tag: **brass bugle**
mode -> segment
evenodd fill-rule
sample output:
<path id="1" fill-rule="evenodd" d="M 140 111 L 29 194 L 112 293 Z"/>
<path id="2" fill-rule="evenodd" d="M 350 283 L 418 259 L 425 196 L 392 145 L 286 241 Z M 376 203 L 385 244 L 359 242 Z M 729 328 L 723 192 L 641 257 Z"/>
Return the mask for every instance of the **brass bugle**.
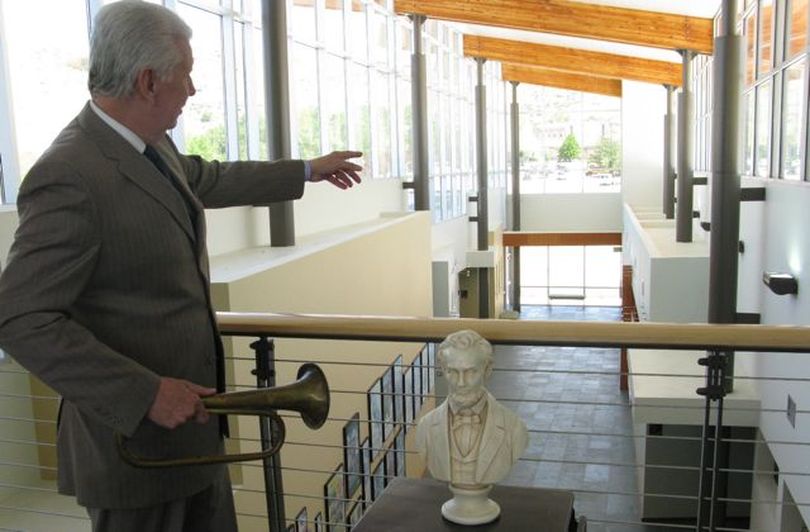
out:
<path id="1" fill-rule="evenodd" d="M 272 446 L 258 452 L 227 455 L 199 456 L 173 459 L 156 459 L 146 458 L 133 454 L 126 446 L 126 440 L 119 432 L 116 436 L 119 453 L 124 461 L 135 467 L 148 468 L 171 467 L 247 461 L 263 459 L 276 454 L 284 443 L 286 431 L 284 422 L 276 412 L 278 410 L 289 410 L 299 412 L 306 426 L 314 430 L 320 428 L 327 419 L 330 406 L 330 397 L 328 383 L 322 370 L 316 364 L 306 363 L 299 368 L 296 382 L 277 387 L 219 394 L 201 398 L 203 404 L 208 412 L 215 414 L 252 415 L 270 417 L 273 431 Z"/>

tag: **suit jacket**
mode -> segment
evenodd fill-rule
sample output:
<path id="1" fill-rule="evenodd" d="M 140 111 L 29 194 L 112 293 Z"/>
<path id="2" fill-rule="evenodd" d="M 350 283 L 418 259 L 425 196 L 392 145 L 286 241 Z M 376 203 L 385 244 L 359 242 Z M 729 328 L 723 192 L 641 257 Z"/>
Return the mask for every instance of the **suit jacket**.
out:
<path id="1" fill-rule="evenodd" d="M 480 484 L 494 484 L 501 481 L 508 473 L 513 465 L 522 455 L 528 443 L 526 427 L 521 419 L 515 414 L 498 403 L 490 393 L 486 391 L 487 403 L 487 412 L 482 435 L 480 439 L 478 459 L 476 464 L 475 481 Z M 417 424 L 416 443 L 417 449 L 426 456 L 428 468 L 434 478 L 445 481 L 451 481 L 451 467 L 448 410 L 448 401 L 444 402 L 426 415 Z"/>
<path id="2" fill-rule="evenodd" d="M 200 492 L 225 471 L 223 466 L 146 469 L 132 468 L 120 460 L 113 437 L 117 431 L 131 438 L 129 446 L 134 452 L 152 457 L 177 457 L 221 452 L 222 440 L 216 416 L 205 426 L 191 422 L 174 430 L 165 430 L 145 418 L 156 393 L 160 376 L 183 378 L 205 386 L 224 388 L 224 367 L 222 348 L 211 305 L 203 207 L 222 207 L 296 199 L 304 193 L 304 162 L 207 162 L 198 157 L 181 155 L 167 137 L 156 148 L 181 182 L 183 197 L 149 161 L 101 120 L 87 104 L 36 163 L 23 182 L 18 195 L 19 224 L 7 266 L 0 279 L 0 346 L 63 397 L 58 430 L 58 472 L 60 493 L 75 494 L 82 505 L 100 508 L 137 508 Z"/>

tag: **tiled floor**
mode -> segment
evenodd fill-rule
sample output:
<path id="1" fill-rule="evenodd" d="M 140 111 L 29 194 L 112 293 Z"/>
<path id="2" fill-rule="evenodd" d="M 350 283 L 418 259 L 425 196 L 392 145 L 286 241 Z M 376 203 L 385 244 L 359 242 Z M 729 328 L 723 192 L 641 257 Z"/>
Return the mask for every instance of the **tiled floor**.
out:
<path id="1" fill-rule="evenodd" d="M 504 483 L 515 485 L 569 489 L 575 492 L 575 512 L 588 516 L 588 531 L 611 532 L 629 532 L 679 530 L 684 529 L 639 524 L 639 505 L 634 493 L 638 492 L 636 477 L 634 442 L 633 438 L 598 435 L 603 434 L 632 435 L 632 421 L 627 393 L 618 389 L 619 349 L 558 347 L 496 346 L 496 369 L 487 386 L 496 397 L 536 402 L 512 403 L 531 431 L 530 442 L 524 458 Z M 621 316 L 619 307 L 523 307 L 520 319 L 581 320 L 617 321 Z"/>

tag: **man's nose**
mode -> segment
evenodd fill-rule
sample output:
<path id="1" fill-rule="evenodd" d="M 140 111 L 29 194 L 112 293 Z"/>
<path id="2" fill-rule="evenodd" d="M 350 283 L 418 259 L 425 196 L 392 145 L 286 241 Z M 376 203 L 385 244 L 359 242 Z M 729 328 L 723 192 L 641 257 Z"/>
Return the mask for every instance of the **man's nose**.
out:
<path id="1" fill-rule="evenodd" d="M 196 88 L 191 78 L 189 78 L 188 93 L 189 96 L 193 96 L 196 92 Z"/>

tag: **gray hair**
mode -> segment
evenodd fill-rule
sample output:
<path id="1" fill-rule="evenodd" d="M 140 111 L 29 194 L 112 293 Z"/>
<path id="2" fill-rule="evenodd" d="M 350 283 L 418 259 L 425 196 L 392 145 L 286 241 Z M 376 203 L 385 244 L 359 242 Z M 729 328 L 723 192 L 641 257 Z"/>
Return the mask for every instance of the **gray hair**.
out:
<path id="1" fill-rule="evenodd" d="M 492 346 L 488 341 L 473 330 L 462 330 L 451 334 L 437 347 L 437 361 L 439 365 L 444 366 L 446 352 L 451 349 L 457 350 L 474 351 L 481 356 L 484 362 L 493 362 L 493 351 Z"/>
<path id="2" fill-rule="evenodd" d="M 137 74 L 145 68 L 153 68 L 160 79 L 165 80 L 169 78 L 174 68 L 182 62 L 183 57 L 175 42 L 178 38 L 189 40 L 192 34 L 191 28 L 174 12 L 161 6 L 136 0 L 124 0 L 103 6 L 95 17 L 91 41 L 88 87 L 92 95 L 118 98 L 133 95 Z"/>

